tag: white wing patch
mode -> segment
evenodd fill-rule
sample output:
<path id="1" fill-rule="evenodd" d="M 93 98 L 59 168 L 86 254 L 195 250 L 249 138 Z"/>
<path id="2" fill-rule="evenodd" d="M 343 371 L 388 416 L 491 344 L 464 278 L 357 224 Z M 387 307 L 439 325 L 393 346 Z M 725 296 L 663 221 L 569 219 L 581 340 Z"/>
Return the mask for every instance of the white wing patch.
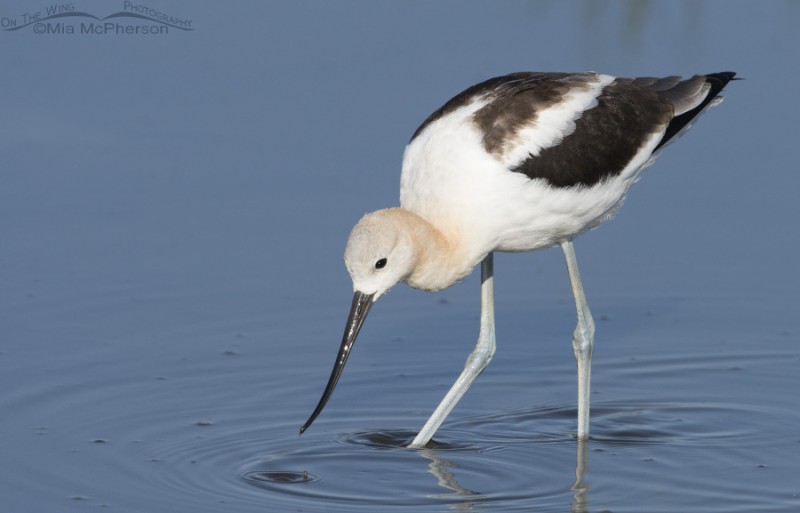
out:
<path id="1" fill-rule="evenodd" d="M 503 165 L 510 169 L 516 167 L 531 155 L 538 156 L 542 150 L 559 144 L 562 139 L 574 132 L 576 127 L 575 123 L 585 111 L 597 106 L 597 99 L 605 87 L 616 78 L 608 75 L 598 75 L 598 80 L 590 85 L 588 89 L 580 89 L 576 88 L 567 93 L 561 102 L 547 109 L 536 112 L 536 116 L 526 125 L 517 131 L 514 138 L 506 142 L 500 160 Z"/>

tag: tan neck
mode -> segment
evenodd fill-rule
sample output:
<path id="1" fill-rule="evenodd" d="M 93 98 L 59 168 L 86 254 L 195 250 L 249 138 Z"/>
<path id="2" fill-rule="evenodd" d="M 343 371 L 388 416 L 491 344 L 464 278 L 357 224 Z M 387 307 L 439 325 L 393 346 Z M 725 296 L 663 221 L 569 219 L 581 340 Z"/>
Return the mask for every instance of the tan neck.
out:
<path id="1" fill-rule="evenodd" d="M 463 250 L 458 243 L 459 238 L 457 233 L 446 233 L 436 227 L 422 217 L 408 210 L 397 208 L 393 214 L 403 217 L 406 225 L 410 228 L 409 232 L 416 251 L 417 258 L 416 265 L 405 281 L 412 287 L 432 291 L 439 290 L 448 287 L 463 278 L 470 273 L 475 264 Z"/>

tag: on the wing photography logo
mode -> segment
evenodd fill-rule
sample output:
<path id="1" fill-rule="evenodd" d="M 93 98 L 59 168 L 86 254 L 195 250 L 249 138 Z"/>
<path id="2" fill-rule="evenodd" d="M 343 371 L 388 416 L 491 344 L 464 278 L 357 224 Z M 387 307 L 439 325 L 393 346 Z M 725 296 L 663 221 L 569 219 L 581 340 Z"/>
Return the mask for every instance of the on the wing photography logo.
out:
<path id="1" fill-rule="evenodd" d="M 55 3 L 39 9 L 22 13 L 15 17 L 0 17 L 0 29 L 7 32 L 31 32 L 38 35 L 143 35 L 151 36 L 166 35 L 173 31 L 194 31 L 191 19 L 174 15 L 141 3 L 125 0 L 122 4 L 122 9 L 102 17 L 91 13 L 79 10 L 74 3 Z"/>

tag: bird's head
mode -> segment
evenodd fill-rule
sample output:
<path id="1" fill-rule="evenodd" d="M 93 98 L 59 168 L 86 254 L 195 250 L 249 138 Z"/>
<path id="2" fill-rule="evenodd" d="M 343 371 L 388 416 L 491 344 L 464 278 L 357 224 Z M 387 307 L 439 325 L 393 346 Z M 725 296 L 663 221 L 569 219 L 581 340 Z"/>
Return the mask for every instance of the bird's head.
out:
<path id="1" fill-rule="evenodd" d="M 299 432 L 303 433 L 321 412 L 331 395 L 343 371 L 346 362 L 363 323 L 374 301 L 396 284 L 409 276 L 416 266 L 418 250 L 415 245 L 414 231 L 409 220 L 411 214 L 400 208 L 382 210 L 365 215 L 355 226 L 351 232 L 345 251 L 345 263 L 353 282 L 354 295 L 341 344 L 327 385 L 317 406 Z"/>
<path id="2" fill-rule="evenodd" d="M 413 229 L 408 222 L 408 214 L 400 209 L 385 209 L 365 215 L 354 227 L 349 237 L 344 256 L 346 266 L 353 282 L 354 291 L 370 295 L 374 301 L 396 284 L 405 279 L 411 274 L 417 262 L 417 251 L 414 244 Z"/>

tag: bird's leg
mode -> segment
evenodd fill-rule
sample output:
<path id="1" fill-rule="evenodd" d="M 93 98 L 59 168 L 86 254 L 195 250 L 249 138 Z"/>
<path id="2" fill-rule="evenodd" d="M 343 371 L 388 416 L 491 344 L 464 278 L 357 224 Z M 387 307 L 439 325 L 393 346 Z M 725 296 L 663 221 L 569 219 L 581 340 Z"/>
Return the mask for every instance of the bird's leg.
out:
<path id="1" fill-rule="evenodd" d="M 572 288 L 575 299 L 577 312 L 577 324 L 573 337 L 573 347 L 578 369 L 578 420 L 577 439 L 582 440 L 588 439 L 589 433 L 589 414 L 590 392 L 591 362 L 594 340 L 595 326 L 584 292 L 578 268 L 572 241 L 567 240 L 561 245 L 565 255 Z"/>
<path id="2" fill-rule="evenodd" d="M 493 254 L 489 253 L 481 263 L 481 307 L 480 332 L 477 344 L 467 360 L 464 370 L 431 416 L 409 446 L 411 448 L 420 448 L 425 446 L 454 407 L 477 377 L 491 360 L 496 350 L 493 296 Z"/>

